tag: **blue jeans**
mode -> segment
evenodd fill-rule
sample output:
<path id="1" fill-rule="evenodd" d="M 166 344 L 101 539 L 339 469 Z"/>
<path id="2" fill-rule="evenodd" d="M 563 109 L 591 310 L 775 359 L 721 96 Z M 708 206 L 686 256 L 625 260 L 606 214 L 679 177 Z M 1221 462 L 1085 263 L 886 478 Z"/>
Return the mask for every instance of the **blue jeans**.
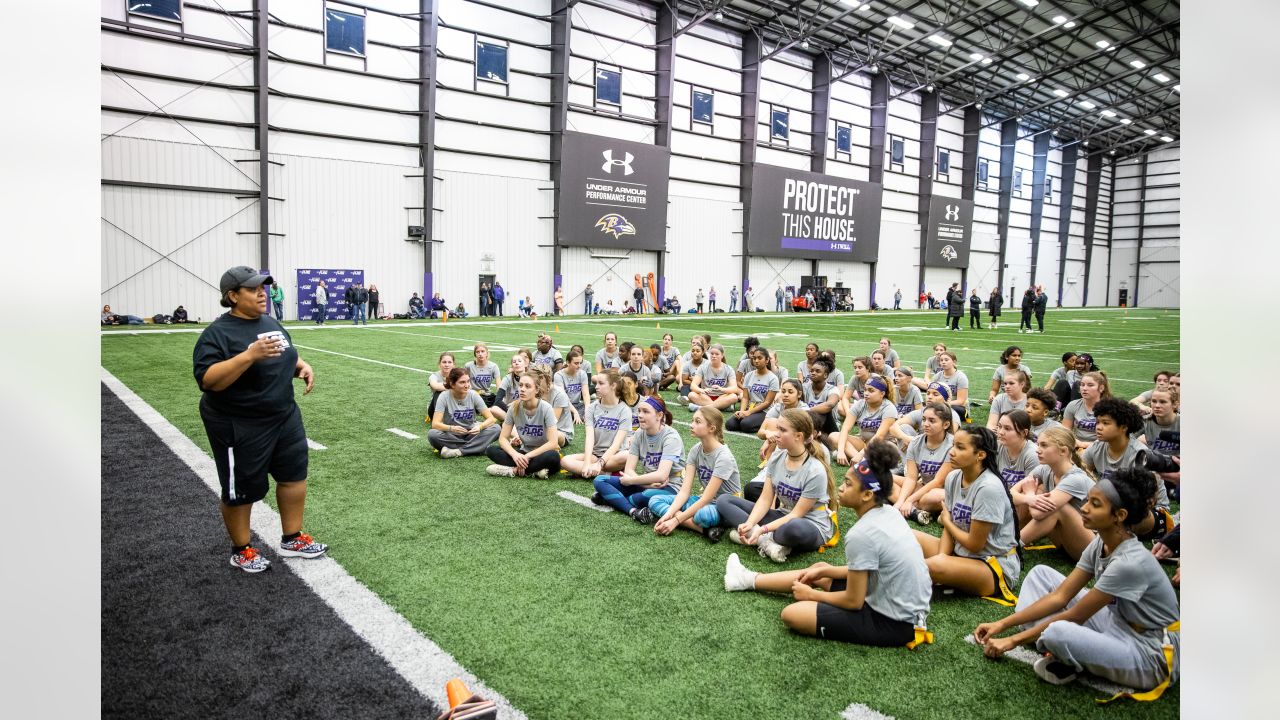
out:
<path id="1" fill-rule="evenodd" d="M 327 318 L 327 304 L 317 304 L 316 323 L 319 324 L 323 324 Z"/>
<path id="2" fill-rule="evenodd" d="M 730 306 L 727 312 L 736 312 L 737 306 L 737 297 L 731 297 Z"/>
<path id="3" fill-rule="evenodd" d="M 698 510 L 692 519 L 694 523 L 706 530 L 720 525 L 720 515 L 714 503 L 709 503 Z M 676 496 L 662 494 L 650 499 L 648 506 L 655 517 L 660 518 L 668 512 Z M 691 496 L 682 507 L 681 511 L 688 509 L 699 500 L 699 496 Z"/>
<path id="4" fill-rule="evenodd" d="M 588 315 L 592 314 L 592 303 L 593 295 L 589 294 L 585 296 L 585 307 L 584 314 Z"/>
<path id="5" fill-rule="evenodd" d="M 668 486 L 660 488 L 647 488 L 641 485 L 625 485 L 621 482 L 621 478 L 610 475 L 601 475 L 596 477 L 593 483 L 595 489 L 602 497 L 609 506 L 622 513 L 629 514 L 634 509 L 647 507 L 653 497 L 664 494 L 674 497 L 675 489 Z"/>
<path id="6" fill-rule="evenodd" d="M 352 315 L 353 324 L 359 324 L 362 320 L 367 326 L 366 303 L 355 303 L 353 306 L 353 317 Z"/>
<path id="7" fill-rule="evenodd" d="M 783 298 L 776 298 L 776 312 L 783 312 Z"/>
<path id="8" fill-rule="evenodd" d="M 276 318 L 279 322 L 283 320 L 283 312 L 282 301 L 273 301 L 274 310 Z"/>

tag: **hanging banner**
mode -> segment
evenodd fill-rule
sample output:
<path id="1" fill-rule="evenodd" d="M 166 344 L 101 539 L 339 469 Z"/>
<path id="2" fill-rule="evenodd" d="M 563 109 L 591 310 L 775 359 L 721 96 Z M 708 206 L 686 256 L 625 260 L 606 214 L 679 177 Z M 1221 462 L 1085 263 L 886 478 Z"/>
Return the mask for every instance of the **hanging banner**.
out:
<path id="1" fill-rule="evenodd" d="M 561 245 L 661 251 L 665 249 L 670 156 L 668 149 L 652 145 L 575 132 L 564 132 L 563 136 L 561 175 L 559 189 L 559 241 Z"/>
<path id="2" fill-rule="evenodd" d="M 346 289 L 355 284 L 364 282 L 364 271 L 356 269 L 297 269 L 297 320 L 312 320 L 317 317 L 318 307 L 314 302 L 314 292 L 317 280 L 324 280 L 328 297 L 326 320 L 350 320 L 353 314 L 353 309 L 344 299 Z"/>
<path id="3" fill-rule="evenodd" d="M 879 184 L 769 165 L 756 164 L 753 170 L 748 246 L 751 255 L 776 257 L 819 258 L 873 262 L 877 260 L 883 187 Z"/>
<path id="4" fill-rule="evenodd" d="M 927 267 L 968 268 L 972 237 L 973 201 L 934 195 L 930 199 L 927 221 L 927 234 L 924 263 Z"/>

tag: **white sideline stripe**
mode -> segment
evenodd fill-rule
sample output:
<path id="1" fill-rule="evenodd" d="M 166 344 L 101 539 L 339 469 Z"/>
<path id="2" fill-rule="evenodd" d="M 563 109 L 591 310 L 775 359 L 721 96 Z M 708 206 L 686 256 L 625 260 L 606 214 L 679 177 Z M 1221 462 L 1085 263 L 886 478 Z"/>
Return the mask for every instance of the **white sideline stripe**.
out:
<path id="1" fill-rule="evenodd" d="M 413 441 L 421 438 L 419 436 L 397 428 L 388 428 L 386 431 Z"/>
<path id="2" fill-rule="evenodd" d="M 328 450 L 327 446 L 321 444 L 315 441 L 308 437 L 307 440 L 308 447 L 313 450 Z"/>
<path id="3" fill-rule="evenodd" d="M 864 704 L 858 703 L 849 705 L 841 714 L 841 718 L 845 720 L 894 720 L 892 716 L 888 716 L 873 709 Z"/>
<path id="4" fill-rule="evenodd" d="M 1081 684 L 1109 695 L 1119 692 L 1137 692 L 1133 689 L 1114 684 L 1104 679 L 1083 672 L 1077 675 L 1077 681 Z M 1025 647 L 1019 646 L 1005 653 L 1005 657 L 1030 665 L 1034 664 L 1040 657 L 1038 653 Z M 964 638 L 966 642 L 976 645 L 977 643 L 974 637 L 971 633 Z"/>
<path id="5" fill-rule="evenodd" d="M 495 702 L 499 710 L 499 717 L 523 720 L 527 717 L 503 697 L 466 670 L 449 654 L 413 628 L 408 621 L 352 576 L 336 561 L 329 557 L 317 559 L 286 558 L 282 561 L 376 652 L 417 691 L 440 708 L 449 707 L 444 685 L 452 678 L 460 678 L 472 692 Z M 171 423 L 103 367 L 101 381 L 144 422 L 216 495 L 220 492 L 214 461 Z M 265 503 L 256 503 L 252 515 L 252 529 L 264 544 L 274 547 L 281 532 L 279 514 Z"/>
<path id="6" fill-rule="evenodd" d="M 427 370 L 366 358 L 351 355 L 334 351 L 294 343 L 295 347 L 328 354 L 339 356 L 351 359 L 359 360 L 420 373 L 429 374 Z"/>
<path id="7" fill-rule="evenodd" d="M 613 512 L 613 508 L 606 506 L 600 506 L 596 505 L 588 498 L 579 495 L 570 491 L 561 491 L 556 494 L 560 497 L 593 510 L 600 512 Z"/>

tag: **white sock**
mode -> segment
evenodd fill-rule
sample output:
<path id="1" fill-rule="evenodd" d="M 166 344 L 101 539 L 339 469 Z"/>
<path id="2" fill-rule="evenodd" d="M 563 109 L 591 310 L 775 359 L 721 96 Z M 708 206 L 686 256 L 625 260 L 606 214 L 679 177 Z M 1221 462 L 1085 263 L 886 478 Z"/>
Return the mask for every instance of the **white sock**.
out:
<path id="1" fill-rule="evenodd" d="M 732 553 L 728 558 L 725 576 L 725 585 L 726 591 L 735 591 L 754 590 L 756 577 L 760 574 L 744 567 L 736 553 Z"/>

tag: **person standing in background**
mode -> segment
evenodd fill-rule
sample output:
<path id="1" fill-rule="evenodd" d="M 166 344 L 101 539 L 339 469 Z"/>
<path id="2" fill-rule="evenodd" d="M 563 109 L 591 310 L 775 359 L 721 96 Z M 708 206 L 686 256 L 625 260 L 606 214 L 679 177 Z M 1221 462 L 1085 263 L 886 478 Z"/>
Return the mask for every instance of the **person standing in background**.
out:
<path id="1" fill-rule="evenodd" d="M 635 309 L 637 313 L 643 313 L 645 309 L 644 296 L 644 289 L 638 284 L 633 291 L 633 298 L 635 302 Z"/>
<path id="2" fill-rule="evenodd" d="M 736 285 L 732 285 L 730 292 L 730 306 L 727 312 L 737 312 L 737 299 L 738 295 Z"/>
<path id="3" fill-rule="evenodd" d="M 283 291 L 277 284 L 271 284 L 269 296 L 271 301 L 277 321 L 282 323 L 283 319 L 283 304 L 284 296 Z"/>
<path id="4" fill-rule="evenodd" d="M 557 286 L 554 292 L 553 299 L 554 314 L 557 316 L 562 316 L 565 314 L 564 309 L 565 298 L 561 286 Z"/>
<path id="5" fill-rule="evenodd" d="M 785 297 L 784 299 L 786 311 L 790 312 L 794 312 L 794 295 L 792 286 L 787 286 L 785 290 Z"/>
<path id="6" fill-rule="evenodd" d="M 716 291 L 714 287 L 715 286 L 711 286 L 709 291 L 708 300 L 709 301 L 708 310 L 713 313 L 716 311 Z"/>
<path id="7" fill-rule="evenodd" d="M 960 319 L 963 315 L 964 309 L 964 298 L 957 282 L 952 288 L 948 295 L 948 311 L 947 315 L 950 329 L 958 332 Z"/>
<path id="8" fill-rule="evenodd" d="M 489 315 L 491 311 L 492 296 L 488 283 L 482 282 L 479 289 L 479 300 L 480 316 L 485 317 Z"/>
<path id="9" fill-rule="evenodd" d="M 744 285 L 742 297 L 742 312 L 754 312 L 754 304 L 753 291 L 751 287 Z"/>
<path id="10" fill-rule="evenodd" d="M 313 300 L 317 308 L 315 320 L 317 325 L 323 325 L 326 319 L 327 313 L 328 295 L 325 280 L 318 280 L 313 293 Z"/>
<path id="11" fill-rule="evenodd" d="M 505 291 L 499 282 L 495 281 L 492 290 L 493 302 L 496 306 L 497 316 L 503 316 L 503 305 L 505 298 Z M 490 316 L 494 316 L 493 308 L 491 305 Z"/>
<path id="12" fill-rule="evenodd" d="M 970 314 L 969 321 L 970 325 L 970 329 L 982 329 L 980 317 L 982 305 L 982 302 L 975 288 L 971 289 L 971 294 L 969 298 Z"/>
<path id="13" fill-rule="evenodd" d="M 591 283 L 588 283 L 584 291 L 585 303 L 584 315 L 593 315 L 593 303 L 594 291 Z"/>
<path id="14" fill-rule="evenodd" d="M 776 312 L 783 312 L 784 297 L 785 295 L 782 285 L 779 283 L 775 292 L 776 308 Z"/>
<path id="15" fill-rule="evenodd" d="M 353 324 L 363 324 L 367 326 L 367 319 L 366 308 L 368 300 L 368 291 L 364 288 L 362 283 L 356 282 L 354 293 L 355 305 L 354 304 L 355 312 L 353 316 Z"/>
<path id="16" fill-rule="evenodd" d="M 998 324 L 998 319 L 1001 313 L 1001 308 L 1003 304 L 1003 297 L 998 288 L 994 287 L 988 300 L 988 308 L 990 320 L 990 329 L 996 329 Z"/>
<path id="17" fill-rule="evenodd" d="M 696 297 L 696 308 L 698 314 L 703 314 L 704 310 L 704 306 L 705 296 L 702 288 L 699 288 Z"/>
<path id="18" fill-rule="evenodd" d="M 1044 334 L 1044 316 L 1047 309 L 1047 295 L 1045 294 L 1043 285 L 1036 285 L 1036 293 L 1033 304 L 1033 309 L 1039 332 Z"/>
<path id="19" fill-rule="evenodd" d="M 378 313 L 380 302 L 380 296 L 376 284 L 371 284 L 368 291 L 369 307 L 368 317 L 372 318 L 376 320 L 378 317 Z"/>
<path id="20" fill-rule="evenodd" d="M 1021 316 L 1020 320 L 1019 333 L 1028 332 L 1032 332 L 1031 323 L 1031 318 L 1035 303 L 1035 294 L 1034 287 L 1029 287 L 1024 293 L 1021 303 Z"/>
<path id="21" fill-rule="evenodd" d="M 902 292 L 900 288 L 896 288 L 894 296 L 894 310 L 900 310 L 901 308 Z"/>

